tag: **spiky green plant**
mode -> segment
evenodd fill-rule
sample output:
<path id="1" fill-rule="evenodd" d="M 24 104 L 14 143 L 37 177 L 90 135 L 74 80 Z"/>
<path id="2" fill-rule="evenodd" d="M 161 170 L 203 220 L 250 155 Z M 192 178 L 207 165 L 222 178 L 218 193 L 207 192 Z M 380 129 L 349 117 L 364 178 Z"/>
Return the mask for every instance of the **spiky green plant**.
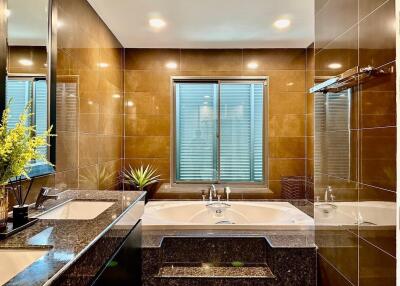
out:
<path id="1" fill-rule="evenodd" d="M 124 182 L 127 183 L 135 185 L 142 192 L 144 188 L 154 183 L 159 182 L 160 178 L 160 174 L 157 174 L 157 169 L 154 169 L 152 166 L 148 165 L 144 168 L 143 164 L 138 168 L 132 168 L 129 164 L 129 169 L 125 169 L 122 173 Z"/>

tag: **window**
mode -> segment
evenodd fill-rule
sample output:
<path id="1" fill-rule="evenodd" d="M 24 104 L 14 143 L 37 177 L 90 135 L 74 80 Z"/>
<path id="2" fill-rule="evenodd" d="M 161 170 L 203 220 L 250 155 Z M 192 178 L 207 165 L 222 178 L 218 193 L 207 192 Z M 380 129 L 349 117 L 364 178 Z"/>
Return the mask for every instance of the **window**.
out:
<path id="1" fill-rule="evenodd" d="M 264 118 L 264 81 L 256 80 L 231 80 L 229 81 L 178 81 L 174 82 L 175 113 L 175 182 L 211 182 L 222 183 L 227 182 L 250 183 L 259 183 L 264 182 L 263 124 Z"/>
<path id="2" fill-rule="evenodd" d="M 48 128 L 48 102 L 47 83 L 45 78 L 39 77 L 8 77 L 6 83 L 6 100 L 9 104 L 10 114 L 7 127 L 12 128 L 17 124 L 20 115 L 23 111 L 27 103 L 30 101 L 32 102 L 32 112 L 35 115 L 29 120 L 28 124 L 35 125 L 36 127 L 37 134 L 43 134 Z M 37 172 L 43 172 L 44 167 L 47 171 L 47 166 L 43 166 L 43 162 L 32 162 L 31 167 L 30 175 L 34 175 Z M 48 157 L 48 150 L 47 146 L 42 146 L 39 151 L 47 157 Z"/>

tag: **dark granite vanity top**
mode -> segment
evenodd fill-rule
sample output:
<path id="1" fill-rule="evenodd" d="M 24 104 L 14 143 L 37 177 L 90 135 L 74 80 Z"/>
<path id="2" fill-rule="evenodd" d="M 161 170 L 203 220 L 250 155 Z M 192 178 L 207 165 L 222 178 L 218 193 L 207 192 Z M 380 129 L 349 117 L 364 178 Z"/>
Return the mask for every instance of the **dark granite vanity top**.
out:
<path id="1" fill-rule="evenodd" d="M 47 254 L 32 264 L 4 285 L 48 285 L 75 261 L 116 222 L 124 214 L 138 201 L 144 197 L 145 193 L 141 192 L 123 191 L 81 191 L 67 191 L 60 193 L 58 201 L 48 201 L 44 203 L 45 209 L 41 211 L 34 211 L 30 212 L 30 216 L 38 215 L 54 207 L 70 200 L 101 201 L 115 202 L 108 208 L 94 219 L 88 220 L 54 220 L 52 219 L 40 220 L 32 226 L 4 240 L 0 241 L 0 249 L 8 248 L 25 249 L 39 248 L 48 250 Z"/>

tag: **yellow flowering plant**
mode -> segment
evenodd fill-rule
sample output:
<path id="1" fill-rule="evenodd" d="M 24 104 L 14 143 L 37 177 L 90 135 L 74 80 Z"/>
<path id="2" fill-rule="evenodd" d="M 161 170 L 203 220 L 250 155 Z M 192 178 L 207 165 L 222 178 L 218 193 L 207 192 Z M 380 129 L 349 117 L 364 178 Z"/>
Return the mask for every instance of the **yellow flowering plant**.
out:
<path id="1" fill-rule="evenodd" d="M 47 138 L 51 135 L 51 126 L 45 133 L 38 135 L 36 133 L 36 126 L 32 126 L 26 123 L 34 114 L 30 112 L 31 108 L 31 103 L 28 103 L 25 107 L 23 112 L 20 116 L 18 122 L 14 128 L 8 128 L 7 124 L 10 114 L 10 109 L 6 108 L 3 113 L 0 125 L 0 186 L 6 185 L 9 181 L 11 179 L 18 176 L 23 176 L 29 179 L 28 173 L 29 171 L 29 163 L 33 160 L 39 160 L 51 165 L 47 160 L 46 156 L 41 153 L 38 148 L 42 146 L 49 146 Z"/>

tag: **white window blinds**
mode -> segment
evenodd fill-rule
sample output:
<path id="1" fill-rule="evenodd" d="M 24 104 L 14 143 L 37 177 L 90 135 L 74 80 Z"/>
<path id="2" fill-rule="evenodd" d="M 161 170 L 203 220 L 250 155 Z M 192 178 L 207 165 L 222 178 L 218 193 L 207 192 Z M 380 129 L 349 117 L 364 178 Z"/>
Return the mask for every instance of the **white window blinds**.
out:
<path id="1" fill-rule="evenodd" d="M 176 112 L 176 181 L 235 182 L 263 182 L 263 176 L 263 97 L 263 82 L 222 82 L 220 83 L 176 83 L 175 88 Z"/>
<path id="2" fill-rule="evenodd" d="M 34 81 L 34 111 L 35 119 L 36 131 L 38 135 L 43 135 L 48 128 L 48 105 L 47 98 L 48 100 L 47 91 L 47 84 L 45 79 L 41 80 Z M 42 146 L 38 148 L 42 154 L 45 155 L 47 154 L 47 146 Z"/>
<path id="3" fill-rule="evenodd" d="M 7 79 L 6 84 L 6 100 L 7 104 L 10 103 L 9 107 L 10 111 L 9 117 L 7 125 L 10 130 L 15 127 L 19 120 L 20 114 L 22 114 L 27 103 L 31 100 L 32 90 L 33 84 L 31 80 L 21 79 Z"/>
<path id="4" fill-rule="evenodd" d="M 217 84 L 211 83 L 185 83 L 176 85 L 176 140 L 177 153 L 176 170 L 177 179 L 183 181 L 215 181 L 217 177 L 216 171 L 217 167 L 216 157 L 217 145 Z"/>

